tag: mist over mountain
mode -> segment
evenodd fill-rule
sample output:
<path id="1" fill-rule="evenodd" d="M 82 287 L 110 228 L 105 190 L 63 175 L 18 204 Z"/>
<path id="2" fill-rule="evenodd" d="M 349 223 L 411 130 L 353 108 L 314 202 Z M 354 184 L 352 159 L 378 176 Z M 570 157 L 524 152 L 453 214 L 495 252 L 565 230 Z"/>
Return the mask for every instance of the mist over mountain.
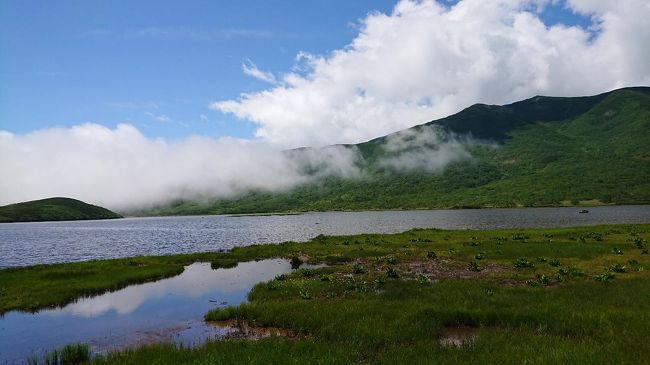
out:
<path id="1" fill-rule="evenodd" d="M 650 87 L 621 89 L 589 97 L 554 97 L 538 96 L 504 106 L 477 104 L 451 116 L 359 144 L 340 146 L 359 153 L 352 161 L 358 171 L 345 177 L 340 174 L 319 174 L 319 178 L 284 192 L 272 193 L 255 189 L 236 199 L 215 199 L 211 201 L 178 201 L 171 205 L 147 212 L 157 214 L 243 213 L 315 210 L 444 208 L 451 207 L 498 207 L 649 203 L 650 199 Z M 288 152 L 293 155 L 318 153 L 319 149 L 301 149 Z"/>

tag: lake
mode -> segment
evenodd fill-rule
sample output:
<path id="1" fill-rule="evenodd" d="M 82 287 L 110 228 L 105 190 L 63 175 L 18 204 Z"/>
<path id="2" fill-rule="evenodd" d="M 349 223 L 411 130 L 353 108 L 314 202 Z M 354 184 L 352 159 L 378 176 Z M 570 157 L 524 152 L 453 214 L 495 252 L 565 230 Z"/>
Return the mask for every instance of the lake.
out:
<path id="1" fill-rule="evenodd" d="M 582 214 L 578 212 L 583 208 L 532 208 L 510 209 L 380 211 L 348 212 L 318 212 L 295 215 L 249 216 L 191 216 L 128 218 L 116 220 L 21 223 L 0 224 L 0 267 L 6 267 L 147 255 L 157 255 L 224 250 L 256 243 L 275 243 L 285 241 L 306 241 L 320 234 L 331 235 L 345 235 L 365 233 L 394 233 L 416 228 L 469 229 L 531 228 L 582 226 L 586 225 L 650 223 L 650 205 L 636 205 L 632 206 L 612 206 L 588 208 L 590 213 Z"/>

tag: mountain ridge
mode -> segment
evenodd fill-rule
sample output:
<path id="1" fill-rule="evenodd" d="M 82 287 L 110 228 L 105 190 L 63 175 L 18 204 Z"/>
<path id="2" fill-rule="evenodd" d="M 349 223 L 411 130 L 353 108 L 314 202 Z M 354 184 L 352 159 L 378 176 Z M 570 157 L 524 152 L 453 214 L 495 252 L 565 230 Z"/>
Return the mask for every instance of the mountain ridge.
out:
<path id="1" fill-rule="evenodd" d="M 76 199 L 61 197 L 50 198 L 42 199 L 0 206 L 0 223 L 25 222 L 55 221 L 74 220 L 111 219 L 122 218 L 122 216 L 103 207 L 92 205 Z"/>

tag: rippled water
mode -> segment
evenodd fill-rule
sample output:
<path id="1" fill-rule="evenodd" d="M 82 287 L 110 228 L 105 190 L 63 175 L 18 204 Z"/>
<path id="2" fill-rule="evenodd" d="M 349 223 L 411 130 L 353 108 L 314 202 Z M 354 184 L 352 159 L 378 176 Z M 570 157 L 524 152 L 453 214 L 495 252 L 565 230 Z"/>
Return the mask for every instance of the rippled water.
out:
<path id="1" fill-rule="evenodd" d="M 115 220 L 0 224 L 0 267 L 6 267 L 142 255 L 156 255 L 220 250 L 256 243 L 273 243 L 291 240 L 306 241 L 320 234 L 339 235 L 366 233 L 388 233 L 404 231 L 412 228 L 477 229 L 555 227 L 623 223 L 650 223 L 650 205 L 636 206 L 618 206 L 589 208 L 589 214 L 579 214 L 580 208 L 535 208 L 513 209 L 447 210 L 344 212 L 309 213 L 297 215 L 253 216 L 236 217 L 228 216 L 201 216 L 130 218 Z"/>
<path id="2" fill-rule="evenodd" d="M 122 347 L 154 342 L 171 341 L 187 346 L 198 345 L 211 338 L 218 338 L 226 334 L 228 330 L 204 323 L 202 318 L 211 309 L 219 306 L 236 305 L 245 300 L 248 292 L 256 283 L 270 280 L 279 274 L 291 271 L 291 264 L 287 260 L 273 259 L 241 263 L 233 268 L 212 270 L 209 263 L 197 263 L 187 266 L 182 274 L 174 277 L 140 285 L 133 285 L 117 291 L 89 298 L 83 298 L 62 308 L 44 310 L 34 314 L 14 311 L 0 317 L 0 364 L 25 363 L 31 355 L 40 358 L 45 352 L 59 348 L 69 343 L 88 343 L 94 353 L 102 353 Z"/>

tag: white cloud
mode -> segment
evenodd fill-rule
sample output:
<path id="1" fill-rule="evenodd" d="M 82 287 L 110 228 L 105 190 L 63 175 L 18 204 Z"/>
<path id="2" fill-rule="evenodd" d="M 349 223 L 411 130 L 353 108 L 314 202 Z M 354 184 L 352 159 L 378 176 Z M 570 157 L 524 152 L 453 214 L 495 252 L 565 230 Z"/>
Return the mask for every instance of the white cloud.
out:
<path id="1" fill-rule="evenodd" d="M 359 34 L 348 46 L 326 55 L 299 54 L 298 59 L 307 66 L 297 66 L 282 77 L 282 83 L 261 91 L 241 95 L 240 99 L 219 101 L 211 104 L 212 108 L 257 123 L 256 137 L 288 147 L 357 142 L 386 134 L 453 113 L 476 102 L 503 104 L 539 94 L 572 96 L 597 93 L 624 86 L 650 84 L 650 5 L 647 0 L 569 0 L 566 6 L 593 19 L 597 32 L 594 36 L 589 29 L 559 25 L 548 27 L 540 21 L 538 8 L 551 0 L 464 0 L 450 7 L 431 1 L 403 1 L 398 2 L 391 14 L 371 13 L 361 21 Z"/>
<path id="2" fill-rule="evenodd" d="M 434 126 L 421 126 L 423 127 L 405 130 L 387 136 L 386 141 L 383 148 L 387 155 L 379 161 L 377 165 L 399 172 L 415 170 L 420 171 L 437 172 L 442 170 L 450 163 L 471 158 L 470 154 L 463 144 L 478 143 L 468 139 L 463 140 Z"/>
<path id="3" fill-rule="evenodd" d="M 178 40 L 207 41 L 238 38 L 255 38 L 259 39 L 272 38 L 279 34 L 261 29 L 232 28 L 224 29 L 201 29 L 189 27 L 147 27 L 145 28 L 134 29 L 121 33 L 129 37 L 154 38 Z"/>
<path id="4" fill-rule="evenodd" d="M 164 123 L 170 122 L 172 121 L 171 118 L 166 115 L 162 114 L 157 114 L 150 112 L 145 112 L 144 114 L 159 122 Z"/>
<path id="5" fill-rule="evenodd" d="M 52 128 L 21 135 L 0 131 L 0 170 L 6 178 L 0 179 L 0 205 L 29 200 L 55 196 L 71 197 L 120 210 L 145 207 L 169 202 L 174 200 L 230 197 L 254 189 L 269 191 L 281 191 L 320 177 L 324 174 L 334 174 L 349 177 L 357 175 L 356 163 L 359 156 L 356 148 L 332 147 L 322 153 L 312 152 L 300 158 L 271 147 L 262 141 L 249 141 L 226 138 L 217 139 L 195 136 L 171 143 L 164 140 L 147 138 L 131 125 L 121 124 L 114 129 L 90 123 L 67 128 Z M 315 168 L 320 168 L 317 175 L 307 174 Z"/>
<path id="6" fill-rule="evenodd" d="M 253 62 L 247 59 L 242 64 L 242 69 L 243 73 L 250 76 L 262 81 L 273 84 L 278 83 L 275 77 L 272 73 L 263 71 L 258 68 Z"/>

